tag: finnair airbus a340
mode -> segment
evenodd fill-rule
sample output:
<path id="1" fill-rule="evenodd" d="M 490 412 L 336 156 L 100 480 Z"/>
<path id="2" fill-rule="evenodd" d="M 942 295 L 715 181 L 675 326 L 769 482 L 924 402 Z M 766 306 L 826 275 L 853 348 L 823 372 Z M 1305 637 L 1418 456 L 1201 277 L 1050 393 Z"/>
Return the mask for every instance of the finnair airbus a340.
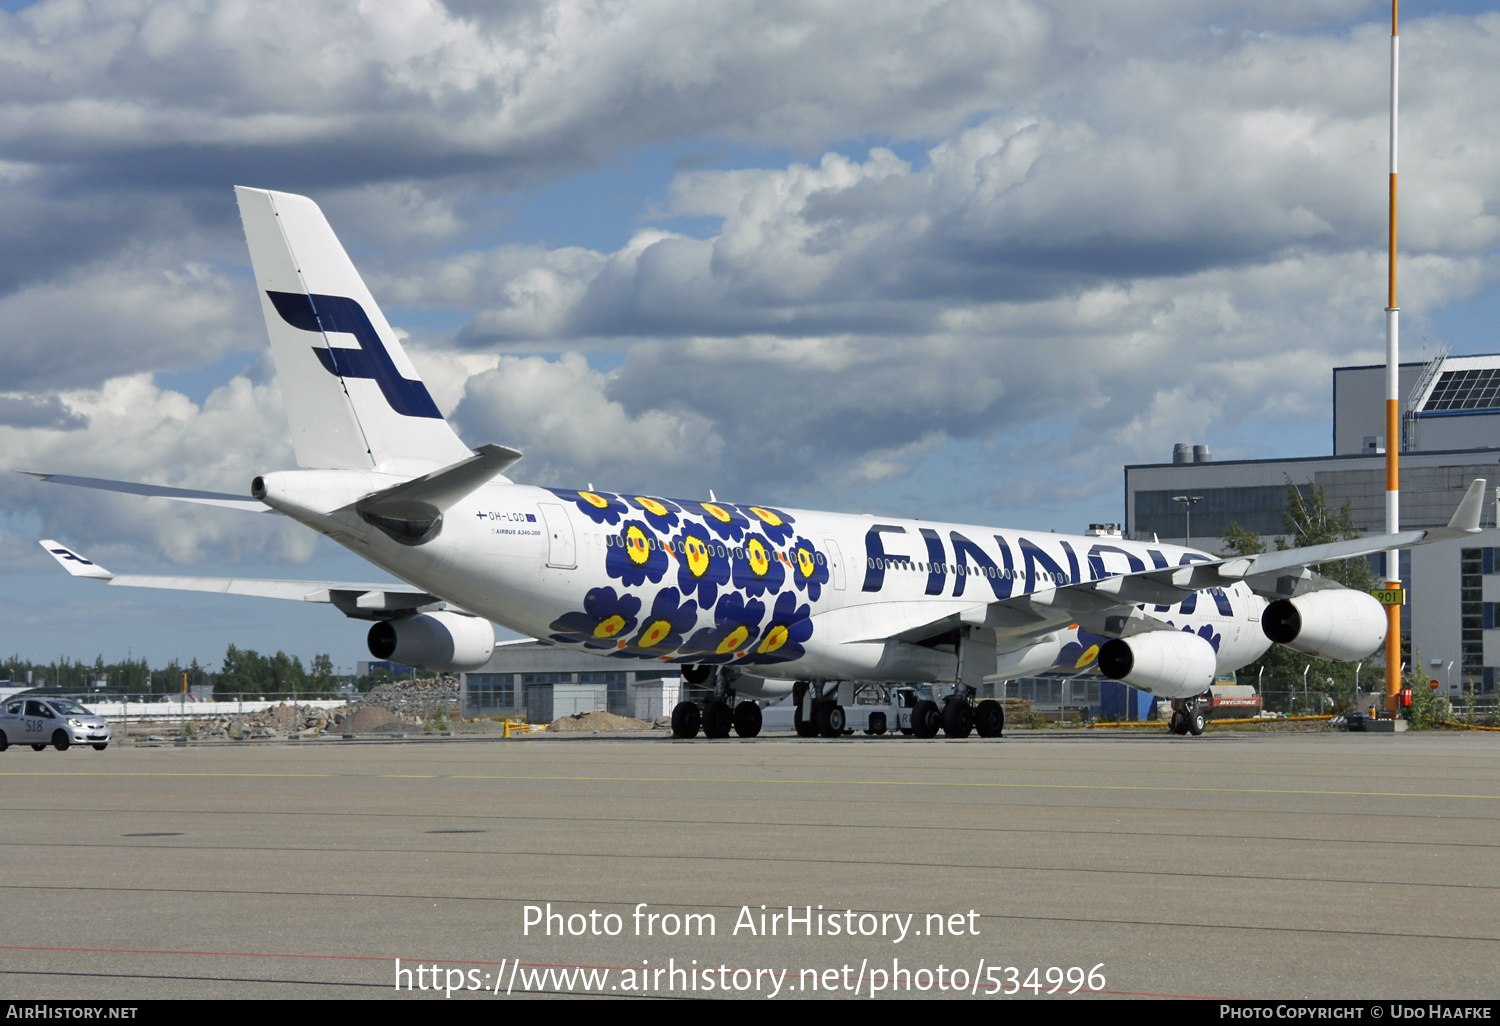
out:
<path id="1" fill-rule="evenodd" d="M 1200 700 L 1215 676 L 1251 663 L 1275 641 L 1319 658 L 1360 659 L 1381 645 L 1387 620 L 1378 601 L 1313 573 L 1307 565 L 1477 533 L 1484 482 L 1475 480 L 1447 527 L 1230 559 L 1165 544 L 788 509 L 772 506 L 512 484 L 505 474 L 522 453 L 493 443 L 471 450 L 448 425 L 317 205 L 305 197 L 239 187 L 238 201 L 300 469 L 268 471 L 252 481 L 249 497 L 40 473 L 55 482 L 287 515 L 358 554 L 406 583 L 399 585 L 113 574 L 50 539 L 41 543 L 70 573 L 120 586 L 178 589 L 330 603 L 349 617 L 374 621 L 367 640 L 374 656 L 441 671 L 474 670 L 492 657 L 493 623 L 551 642 L 626 661 L 657 660 L 680 666 L 686 680 L 712 685 L 713 698 L 673 710 L 675 735 L 753 736 L 761 725 L 758 705 L 737 699 L 797 694 L 799 729 L 827 724 L 840 680 L 942 684 L 912 717 L 918 735 L 998 735 L 1004 723 L 999 703 L 973 701 L 981 681 L 1057 670 L 1104 675 L 1173 702 L 1175 730 L 1202 731 Z"/>

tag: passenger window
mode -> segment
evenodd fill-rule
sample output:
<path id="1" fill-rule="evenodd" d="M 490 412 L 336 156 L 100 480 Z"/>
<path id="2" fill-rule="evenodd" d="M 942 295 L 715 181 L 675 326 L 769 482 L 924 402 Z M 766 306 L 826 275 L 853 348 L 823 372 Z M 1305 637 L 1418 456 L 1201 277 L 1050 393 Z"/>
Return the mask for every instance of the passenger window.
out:
<path id="1" fill-rule="evenodd" d="M 6 707 L 6 712 L 10 715 L 21 715 L 22 703 L 18 701 L 10 703 Z"/>

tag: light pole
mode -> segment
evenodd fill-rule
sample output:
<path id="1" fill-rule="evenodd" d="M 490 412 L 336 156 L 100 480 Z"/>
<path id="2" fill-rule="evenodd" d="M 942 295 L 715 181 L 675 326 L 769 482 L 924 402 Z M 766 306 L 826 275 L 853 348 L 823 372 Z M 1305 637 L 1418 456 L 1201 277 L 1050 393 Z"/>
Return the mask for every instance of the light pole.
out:
<path id="1" fill-rule="evenodd" d="M 1190 541 L 1190 512 L 1191 506 L 1202 500 L 1202 496 L 1179 495 L 1172 497 L 1172 501 L 1179 503 L 1183 507 L 1185 518 L 1185 539 L 1184 544 L 1187 545 Z"/>

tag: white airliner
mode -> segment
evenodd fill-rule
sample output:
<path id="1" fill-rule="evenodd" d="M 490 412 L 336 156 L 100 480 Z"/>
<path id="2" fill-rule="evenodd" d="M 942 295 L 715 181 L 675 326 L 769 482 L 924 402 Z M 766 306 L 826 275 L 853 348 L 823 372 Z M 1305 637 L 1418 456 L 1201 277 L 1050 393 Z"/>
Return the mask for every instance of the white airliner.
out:
<path id="1" fill-rule="evenodd" d="M 258 475 L 244 496 L 38 473 L 50 481 L 291 516 L 407 583 L 400 585 L 112 574 L 56 541 L 41 542 L 70 573 L 120 586 L 178 589 L 330 603 L 348 616 L 374 621 L 367 638 L 372 655 L 438 671 L 474 670 L 489 661 L 494 645 L 493 622 L 534 637 L 625 661 L 657 660 L 679 666 L 690 683 L 712 684 L 712 698 L 673 710 L 676 736 L 754 736 L 760 729 L 760 708 L 744 698 L 796 694 L 799 733 L 830 732 L 839 680 L 936 684 L 913 716 L 917 735 L 998 736 L 1004 724 L 1000 704 L 973 700 L 981 681 L 1050 671 L 1101 674 L 1173 702 L 1175 731 L 1202 732 L 1202 701 L 1213 678 L 1257 659 L 1274 641 L 1328 660 L 1361 659 L 1382 644 L 1387 619 L 1378 601 L 1311 572 L 1307 565 L 1476 534 L 1485 481 L 1475 480 L 1447 527 L 1229 559 L 1173 545 L 733 503 L 513 484 L 504 474 L 522 454 L 494 443 L 471 450 L 448 425 L 317 205 L 305 197 L 239 187 L 238 201 L 300 469 Z"/>

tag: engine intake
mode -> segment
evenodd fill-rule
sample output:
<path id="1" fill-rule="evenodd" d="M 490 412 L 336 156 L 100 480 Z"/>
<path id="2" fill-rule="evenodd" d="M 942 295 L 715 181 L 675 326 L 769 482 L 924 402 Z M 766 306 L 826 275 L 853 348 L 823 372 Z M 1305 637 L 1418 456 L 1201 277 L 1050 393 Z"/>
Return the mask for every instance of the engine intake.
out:
<path id="1" fill-rule="evenodd" d="M 375 658 L 441 672 L 472 671 L 484 666 L 492 656 L 495 642 L 493 628 L 489 622 L 472 616 L 443 611 L 380 621 L 371 626 L 367 639 L 369 650 Z"/>
<path id="2" fill-rule="evenodd" d="M 1186 698 L 1200 694 L 1209 689 L 1216 673 L 1217 655 L 1211 644 L 1196 634 L 1177 631 L 1155 631 L 1124 639 L 1112 639 L 1100 647 L 1097 667 L 1107 676 L 1162 698 Z"/>
<path id="3" fill-rule="evenodd" d="M 1272 602 L 1262 615 L 1262 630 L 1269 639 L 1299 652 L 1319 658 L 1341 661 L 1354 661 L 1368 655 L 1384 642 L 1387 626 L 1385 609 L 1374 597 L 1363 592 L 1345 589 L 1331 589 Z"/>

